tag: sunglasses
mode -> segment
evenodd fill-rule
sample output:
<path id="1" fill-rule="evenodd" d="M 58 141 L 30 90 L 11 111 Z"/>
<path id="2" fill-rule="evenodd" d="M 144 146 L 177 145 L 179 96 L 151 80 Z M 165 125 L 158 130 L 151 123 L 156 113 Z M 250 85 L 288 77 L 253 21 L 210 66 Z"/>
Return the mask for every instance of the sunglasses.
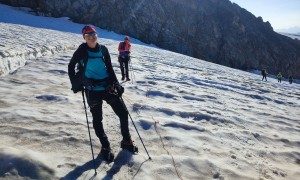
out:
<path id="1" fill-rule="evenodd" d="M 98 34 L 95 32 L 87 32 L 89 33 L 85 33 L 84 36 L 87 37 L 92 36 L 96 36 Z"/>

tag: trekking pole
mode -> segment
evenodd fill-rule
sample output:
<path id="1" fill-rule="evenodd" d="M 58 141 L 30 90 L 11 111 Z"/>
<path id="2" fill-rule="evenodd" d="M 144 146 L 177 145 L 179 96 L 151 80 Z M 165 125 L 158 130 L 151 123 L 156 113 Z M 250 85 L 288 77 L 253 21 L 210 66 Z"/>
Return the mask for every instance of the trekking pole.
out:
<path id="1" fill-rule="evenodd" d="M 95 161 L 94 156 L 93 147 L 91 137 L 89 125 L 87 113 L 86 107 L 84 94 L 84 90 L 82 90 L 82 94 L 84 106 L 85 112 L 87 123 L 89 137 L 91 150 L 92 154 L 93 162 L 95 173 L 96 174 L 97 174 L 96 169 Z"/>
<path id="2" fill-rule="evenodd" d="M 135 81 L 136 79 L 135 74 L 132 63 L 130 61 L 130 64 L 131 66 L 134 79 Z"/>
<path id="3" fill-rule="evenodd" d="M 128 113 L 129 116 L 131 120 L 138 135 L 140 139 L 147 154 L 150 160 L 152 160 L 152 159 L 149 154 L 147 150 L 141 137 L 138 131 L 132 118 L 128 110 L 122 97 L 120 95 L 121 102 L 122 100 L 123 105 Z"/>
<path id="4" fill-rule="evenodd" d="M 129 63 L 130 67 L 131 71 L 130 69 L 132 78 L 135 82 L 135 76 L 133 68 L 131 61 L 131 59 Z M 133 82 L 132 81 L 132 83 L 133 83 Z"/>
<path id="5" fill-rule="evenodd" d="M 131 77 L 131 82 L 133 85 L 134 79 L 132 71 L 131 63 L 130 62 L 129 66 Z"/>

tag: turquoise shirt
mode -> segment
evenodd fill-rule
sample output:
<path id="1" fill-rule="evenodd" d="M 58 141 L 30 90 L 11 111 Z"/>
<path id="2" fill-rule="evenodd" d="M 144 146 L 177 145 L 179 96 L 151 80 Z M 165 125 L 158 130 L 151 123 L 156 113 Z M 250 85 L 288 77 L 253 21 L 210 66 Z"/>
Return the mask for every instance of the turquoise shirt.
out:
<path id="1" fill-rule="evenodd" d="M 102 52 L 101 50 L 98 52 L 94 52 L 88 51 L 88 59 L 86 67 L 85 75 L 87 78 L 91 78 L 97 80 L 104 79 L 108 77 L 109 77 L 104 61 Z M 88 90 L 105 90 L 105 87 L 101 86 L 95 86 L 97 87 L 92 87 L 94 88 L 87 87 Z"/>

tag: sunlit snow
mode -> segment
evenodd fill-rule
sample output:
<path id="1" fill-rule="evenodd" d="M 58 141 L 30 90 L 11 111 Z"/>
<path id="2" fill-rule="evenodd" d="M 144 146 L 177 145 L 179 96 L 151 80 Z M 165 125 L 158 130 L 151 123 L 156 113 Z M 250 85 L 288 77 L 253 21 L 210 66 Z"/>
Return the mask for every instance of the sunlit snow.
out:
<path id="1" fill-rule="evenodd" d="M 82 25 L 73 23 L 64 18 L 39 17 L 0 4 L 0 54 L 10 54 L 1 56 L 0 64 L 9 56 L 12 63 L 17 56 L 21 57 L 20 66 L 0 77 L 0 178 L 9 179 L 139 179 L 147 180 L 158 179 L 279 179 L 300 179 L 300 84 L 278 83 L 276 79 L 270 77 L 266 83 L 260 75 L 233 69 L 146 45 L 136 40 L 132 41 L 131 82 L 121 82 L 125 89 L 124 100 L 152 159 L 149 159 L 130 120 L 130 131 L 140 152 L 134 155 L 120 149 L 121 138 L 118 118 L 108 105 L 104 103 L 104 126 L 116 157 L 115 162 L 107 164 L 98 156 L 101 146 L 91 125 L 92 118 L 89 112 L 89 120 L 96 159 L 97 175 L 94 175 L 93 165 L 81 93 L 75 94 L 71 91 L 67 70 L 68 63 L 73 53 L 83 40 L 80 34 Z M 117 46 L 124 36 L 98 29 L 100 37 L 99 42 L 108 47 L 117 77 L 121 78 L 117 58 Z"/>

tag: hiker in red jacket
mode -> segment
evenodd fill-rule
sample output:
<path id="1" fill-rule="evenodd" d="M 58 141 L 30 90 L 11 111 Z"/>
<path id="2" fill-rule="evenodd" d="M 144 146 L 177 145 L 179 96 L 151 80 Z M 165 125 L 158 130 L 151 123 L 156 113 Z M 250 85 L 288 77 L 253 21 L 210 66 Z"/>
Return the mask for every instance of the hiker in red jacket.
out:
<path id="1" fill-rule="evenodd" d="M 130 50 L 131 46 L 129 37 L 127 36 L 125 36 L 124 41 L 119 43 L 118 49 L 119 53 L 118 60 L 120 64 L 121 71 L 122 77 L 122 81 L 123 79 L 124 81 L 126 76 L 126 81 L 130 81 L 129 74 L 128 66 L 130 59 Z"/>

